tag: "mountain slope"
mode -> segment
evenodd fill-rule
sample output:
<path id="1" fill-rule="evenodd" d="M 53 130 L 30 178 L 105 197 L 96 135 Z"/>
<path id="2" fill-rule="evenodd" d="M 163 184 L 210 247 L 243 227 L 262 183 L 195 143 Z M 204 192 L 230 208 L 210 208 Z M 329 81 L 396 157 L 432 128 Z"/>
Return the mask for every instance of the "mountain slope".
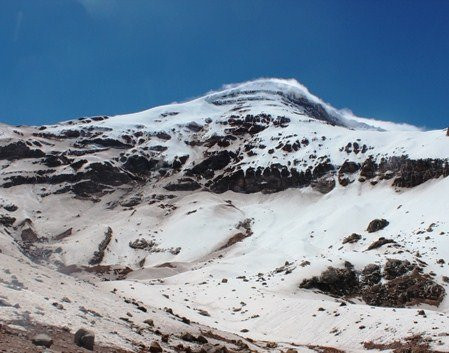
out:
<path id="1" fill-rule="evenodd" d="M 449 351 L 447 284 L 449 221 L 447 214 L 449 139 L 444 131 L 422 131 L 412 127 L 360 118 L 334 108 L 314 96 L 294 80 L 264 79 L 226 87 L 189 102 L 168 105 L 129 115 L 82 118 L 50 126 L 32 127 L 0 126 L 0 204 L 0 259 L 9 272 L 1 275 L 0 295 L 9 302 L 20 297 L 20 309 L 8 305 L 4 317 L 10 320 L 26 317 L 39 323 L 45 319 L 31 307 L 45 302 L 46 288 L 33 282 L 34 272 L 74 284 L 55 293 L 59 301 L 67 291 L 77 298 L 69 316 L 48 304 L 44 311 L 54 325 L 66 325 L 83 301 L 110 319 L 96 323 L 70 320 L 72 325 L 87 325 L 98 329 L 103 340 L 111 340 L 107 321 L 120 328 L 121 337 L 113 342 L 126 348 L 155 332 L 134 336 L 133 325 L 143 325 L 143 317 L 134 315 L 123 328 L 115 312 L 96 300 L 102 293 L 129 298 L 118 311 L 125 311 L 131 300 L 158 309 L 154 314 L 164 332 L 173 332 L 173 341 L 182 340 L 176 332 L 211 327 L 226 335 L 238 335 L 256 340 L 250 350 L 276 350 L 273 341 L 283 349 L 295 344 L 298 351 L 320 351 L 322 345 L 349 352 L 365 351 L 371 342 L 386 344 L 420 335 L 436 350 Z M 198 323 L 196 329 L 163 311 L 165 307 Z M 15 276 L 28 279 L 19 296 L 10 288 Z M 81 294 L 92 289 L 93 296 Z M 163 348 L 173 350 L 174 343 Z"/>

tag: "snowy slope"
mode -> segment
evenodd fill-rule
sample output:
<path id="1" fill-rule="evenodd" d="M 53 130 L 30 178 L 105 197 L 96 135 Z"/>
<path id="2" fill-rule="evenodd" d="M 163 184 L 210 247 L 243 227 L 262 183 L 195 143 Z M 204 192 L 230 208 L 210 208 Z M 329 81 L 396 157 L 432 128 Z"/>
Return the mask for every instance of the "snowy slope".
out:
<path id="1" fill-rule="evenodd" d="M 447 196 L 449 192 L 449 138 L 444 130 L 422 131 L 414 127 L 362 118 L 329 106 L 294 80 L 263 79 L 222 88 L 195 100 L 158 107 L 130 115 L 85 118 L 42 127 L 0 126 L 0 235 L 1 265 L 26 283 L 27 291 L 10 289 L 11 275 L 5 272 L 1 278 L 0 295 L 4 300 L 24 303 L 20 309 L 8 306 L 2 320 L 16 320 L 29 310 L 31 320 L 71 326 L 88 325 L 101 332 L 100 340 L 111 340 L 112 326 L 119 329 L 121 338 L 114 337 L 113 343 L 127 348 L 142 340 L 128 325 L 123 326 L 116 312 L 126 315 L 127 303 L 120 303 L 120 310 L 110 310 L 119 296 L 133 298 L 156 311 L 151 315 L 164 332 L 178 332 L 210 327 L 225 335 L 236 335 L 255 340 L 253 349 L 278 351 L 295 345 L 298 352 L 323 351 L 324 346 L 347 352 L 364 352 L 371 342 L 386 344 L 421 334 L 436 351 L 449 351 L 449 305 L 448 298 L 449 224 Z M 68 283 L 51 295 L 57 298 L 70 295 L 102 313 L 94 325 L 77 318 L 78 305 L 70 305 L 63 315 L 44 298 L 51 288 L 33 280 L 37 275 Z M 375 283 L 364 284 L 366 268 L 377 264 L 381 278 Z M 198 328 L 178 322 L 165 312 L 164 307 L 199 324 Z M 344 278 L 320 278 L 329 266 L 344 272 Z M 373 219 L 386 219 L 389 225 L 369 233 L 368 226 Z M 29 309 L 38 304 L 48 316 Z M 360 237 L 351 243 L 344 240 L 354 233 Z M 369 249 L 379 238 L 390 241 Z M 145 317 L 138 314 L 134 321 L 142 322 Z M 305 285 L 316 275 L 315 285 Z M 387 273 L 392 262 L 395 275 Z M 142 338 L 155 337 L 150 331 Z"/>

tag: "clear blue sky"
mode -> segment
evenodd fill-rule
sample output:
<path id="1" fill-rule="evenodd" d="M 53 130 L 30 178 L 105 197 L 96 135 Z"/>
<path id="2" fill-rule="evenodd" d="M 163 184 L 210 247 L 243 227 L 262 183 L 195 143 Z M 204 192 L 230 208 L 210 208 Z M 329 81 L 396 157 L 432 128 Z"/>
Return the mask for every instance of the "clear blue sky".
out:
<path id="1" fill-rule="evenodd" d="M 225 84 L 263 77 L 295 78 L 317 95 L 339 108 L 347 107 L 358 115 L 414 124 L 431 128 L 444 128 L 449 124 L 449 0 L 352 0 L 269 1 L 235 0 L 174 1 L 166 0 L 0 0 L 0 122 L 15 124 L 43 124 L 86 115 L 115 114 L 138 111 L 157 105 L 188 99 Z"/>

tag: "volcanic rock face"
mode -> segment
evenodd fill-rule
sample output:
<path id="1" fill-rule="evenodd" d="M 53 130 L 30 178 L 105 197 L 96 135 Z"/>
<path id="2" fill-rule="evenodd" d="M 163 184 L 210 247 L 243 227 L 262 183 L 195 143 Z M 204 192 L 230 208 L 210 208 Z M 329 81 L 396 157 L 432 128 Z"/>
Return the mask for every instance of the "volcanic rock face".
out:
<path id="1" fill-rule="evenodd" d="M 435 337 L 449 345 L 443 329 L 449 325 L 446 312 L 449 221 L 444 201 L 449 189 L 449 140 L 439 131 L 404 130 L 403 126 L 359 118 L 330 107 L 296 82 L 278 80 L 261 80 L 227 88 L 186 103 L 169 105 L 130 115 L 89 117 L 41 127 L 13 127 L 0 124 L 0 266 L 0 304 L 9 320 L 43 319 L 47 312 L 64 326 L 69 324 L 72 336 L 79 327 L 108 327 L 95 337 L 121 341 L 126 346 L 135 341 L 154 351 L 226 351 L 223 341 L 234 350 L 250 351 L 293 349 L 282 342 L 306 342 L 305 350 L 324 351 L 329 342 L 340 351 L 351 351 L 362 342 L 382 338 L 387 330 L 402 339 L 417 327 L 435 327 Z M 425 304 L 433 307 L 424 324 L 414 315 L 413 306 Z M 268 331 L 270 342 L 242 342 L 242 336 L 263 337 Z M 231 339 L 227 334 L 209 333 L 211 325 L 239 335 Z M 333 298 L 349 300 L 343 310 Z M 367 317 L 364 304 L 374 306 Z M 179 329 L 175 338 L 169 330 L 175 326 Z M 276 308 L 271 315 L 261 308 Z M 111 322 L 118 333 L 111 333 Z M 86 281 L 96 284 L 87 288 Z"/>
<path id="2" fill-rule="evenodd" d="M 21 141 L 16 141 L 18 142 L 11 143 L 4 146 L 0 146 L 0 159 L 6 159 L 11 161 L 14 160 L 28 158 L 36 158 L 43 157 L 45 154 L 39 149 L 31 149 L 25 142 Z"/>

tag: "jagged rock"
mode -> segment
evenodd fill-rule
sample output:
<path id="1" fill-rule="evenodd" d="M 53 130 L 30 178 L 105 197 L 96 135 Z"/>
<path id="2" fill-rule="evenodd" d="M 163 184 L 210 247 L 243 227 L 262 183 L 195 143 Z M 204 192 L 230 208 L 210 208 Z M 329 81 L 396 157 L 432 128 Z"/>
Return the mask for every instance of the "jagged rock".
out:
<path id="1" fill-rule="evenodd" d="M 371 250 L 379 248 L 384 245 L 387 244 L 392 243 L 396 243 L 393 239 L 389 239 L 382 237 L 379 238 L 379 239 L 375 241 L 371 244 L 369 246 L 367 249 L 367 250 Z"/>
<path id="2" fill-rule="evenodd" d="M 393 186 L 410 188 L 421 184 L 428 180 L 442 176 L 446 177 L 449 176 L 449 166 L 448 161 L 428 159 L 420 159 L 416 160 L 407 160 L 401 164 L 397 173 L 399 176 L 393 181 Z"/>
<path id="3" fill-rule="evenodd" d="M 202 126 L 195 122 L 190 122 L 190 123 L 186 125 L 186 128 L 190 130 L 190 131 L 197 132 L 201 131 L 203 127 L 204 126 Z"/>
<path id="4" fill-rule="evenodd" d="M 304 279 L 300 285 L 300 288 L 310 289 L 315 288 L 332 295 L 339 296 L 351 295 L 357 293 L 359 285 L 355 271 L 347 268 L 339 269 L 341 268 L 328 267 L 319 277 L 315 276 L 310 279 Z"/>
<path id="5" fill-rule="evenodd" d="M 396 260 L 388 260 L 384 267 L 384 272 L 383 276 L 379 265 L 373 264 L 369 264 L 360 272 L 356 271 L 350 264 L 346 265 L 344 269 L 338 269 L 330 267 L 322 273 L 320 277 L 315 276 L 310 279 L 306 279 L 300 284 L 300 288 L 316 288 L 327 294 L 339 297 L 361 296 L 367 304 L 376 306 L 403 307 L 407 305 L 415 305 L 422 303 L 438 306 L 445 296 L 445 288 L 434 282 L 429 275 L 420 274 L 418 268 L 412 265 L 408 261 Z M 385 282 L 380 282 L 384 278 Z"/>
<path id="6" fill-rule="evenodd" d="M 37 346 L 43 346 L 47 348 L 50 348 L 53 343 L 53 341 L 51 337 L 46 334 L 36 334 L 32 339 L 32 343 Z"/>
<path id="7" fill-rule="evenodd" d="M 158 160 L 152 159 L 148 159 L 142 156 L 138 155 L 132 155 L 127 157 L 126 161 L 123 165 L 123 168 L 133 173 L 141 175 L 148 175 L 155 168 L 158 163 Z"/>
<path id="8" fill-rule="evenodd" d="M 151 319 L 148 319 L 144 320 L 144 322 L 145 323 L 150 326 L 154 326 L 154 321 Z"/>
<path id="9" fill-rule="evenodd" d="M 141 196 L 137 196 L 137 195 L 125 200 L 120 202 L 120 205 L 124 207 L 133 207 L 139 205 L 142 201 L 142 200 Z"/>
<path id="10" fill-rule="evenodd" d="M 339 170 L 340 175 L 342 173 L 354 174 L 361 168 L 360 164 L 359 164 L 355 162 L 345 161 L 341 166 Z"/>
<path id="11" fill-rule="evenodd" d="M 17 218 L 6 215 L 0 215 L 0 224 L 6 227 L 10 227 L 15 223 L 16 219 Z"/>
<path id="12" fill-rule="evenodd" d="M 93 351 L 94 349 L 95 334 L 91 331 L 81 328 L 75 334 L 74 338 L 74 342 L 77 346 Z"/>
<path id="13" fill-rule="evenodd" d="M 123 143 L 123 142 L 117 139 L 109 138 L 95 138 L 91 139 L 87 139 L 79 141 L 80 146 L 92 145 L 92 144 L 101 146 L 106 147 L 108 147 L 120 149 L 127 149 L 132 147 L 132 145 L 127 143 Z"/>
<path id="14" fill-rule="evenodd" d="M 204 160 L 200 163 L 196 165 L 187 172 L 187 175 L 200 175 L 206 178 L 210 178 L 214 176 L 214 171 L 223 169 L 230 163 L 232 159 L 236 157 L 235 153 L 225 150 L 212 155 Z"/>
<path id="15" fill-rule="evenodd" d="M 153 341 L 150 346 L 149 348 L 149 352 L 154 353 L 162 353 L 163 351 L 160 345 L 157 341 Z"/>
<path id="16" fill-rule="evenodd" d="M 390 259 L 388 259 L 384 267 L 384 277 L 389 280 L 394 279 L 414 269 L 416 266 L 412 265 L 408 260 Z"/>
<path id="17" fill-rule="evenodd" d="M 157 137 L 163 140 L 170 140 L 171 138 L 172 137 L 168 134 L 164 132 L 159 132 L 156 134 L 156 138 Z"/>
<path id="18" fill-rule="evenodd" d="M 59 240 L 58 241 L 70 236 L 71 234 L 72 236 L 72 228 L 70 228 L 65 231 L 61 233 L 54 237 L 55 240 Z"/>
<path id="19" fill-rule="evenodd" d="M 136 239 L 135 241 L 131 242 L 129 242 L 129 247 L 133 248 L 134 249 L 150 249 L 156 245 L 154 241 L 152 241 L 148 242 L 148 241 L 142 238 L 140 239 Z"/>
<path id="20" fill-rule="evenodd" d="M 375 177 L 377 169 L 377 164 L 370 158 L 368 158 L 362 165 L 360 175 L 361 176 L 367 179 L 370 179 Z"/>
<path id="21" fill-rule="evenodd" d="M 70 164 L 71 167 L 75 170 L 79 170 L 82 166 L 88 162 L 86 159 L 81 159 L 77 161 Z"/>
<path id="22" fill-rule="evenodd" d="M 46 155 L 43 161 L 43 164 L 51 168 L 57 167 L 62 165 L 66 165 L 70 163 L 70 160 L 66 157 L 62 155 L 58 155 L 50 154 L 51 155 Z"/>
<path id="23" fill-rule="evenodd" d="M 311 183 L 312 188 L 318 191 L 323 194 L 327 194 L 335 188 L 336 183 L 334 178 L 329 178 L 323 177 Z"/>
<path id="24" fill-rule="evenodd" d="M 373 264 L 368 264 L 362 271 L 361 281 L 362 285 L 366 285 L 371 286 L 380 282 L 381 278 L 382 280 L 381 268 L 379 265 Z"/>
<path id="25" fill-rule="evenodd" d="M 4 146 L 0 146 L 0 160 L 4 159 L 12 161 L 13 160 L 28 158 L 39 158 L 45 156 L 45 153 L 38 149 L 31 149 L 27 144 L 22 141 L 18 141 Z"/>
<path id="26" fill-rule="evenodd" d="M 24 243 L 31 244 L 36 242 L 39 240 L 38 236 L 35 231 L 31 228 L 25 228 L 27 229 L 23 229 L 21 233 L 21 238 Z"/>
<path id="27" fill-rule="evenodd" d="M 188 333 L 184 333 L 181 337 L 182 340 L 189 342 L 195 342 L 196 340 L 196 338 L 191 334 L 187 332 Z"/>
<path id="28" fill-rule="evenodd" d="M 309 168 L 304 172 L 299 172 L 294 168 L 289 169 L 279 164 L 273 164 L 269 167 L 264 168 L 260 167 L 255 169 L 251 167 L 244 172 L 243 170 L 238 170 L 227 175 L 223 176 L 219 176 L 212 181 L 210 188 L 213 192 L 220 193 L 230 190 L 242 193 L 253 193 L 257 192 L 270 193 L 281 191 L 290 188 L 297 188 L 309 186 L 313 178 L 312 173 Z"/>
<path id="29" fill-rule="evenodd" d="M 383 219 L 374 219 L 374 220 L 370 222 L 367 228 L 367 231 L 370 233 L 376 232 L 385 228 L 389 223 L 387 220 Z"/>
<path id="30" fill-rule="evenodd" d="M 98 246 L 98 251 L 94 252 L 94 254 L 92 258 L 89 262 L 90 265 L 96 265 L 102 262 L 104 255 L 106 249 L 110 242 L 112 238 L 113 231 L 109 226 L 106 232 L 105 231 L 105 236 Z"/>
<path id="31" fill-rule="evenodd" d="M 198 189 L 202 186 L 197 182 L 192 179 L 188 178 L 182 178 L 177 181 L 177 183 L 170 183 L 163 187 L 169 191 L 193 191 Z"/>
<path id="32" fill-rule="evenodd" d="M 7 204 L 9 205 L 4 205 L 3 208 L 8 211 L 11 212 L 15 212 L 18 208 L 19 207 L 13 204 Z"/>
<path id="33" fill-rule="evenodd" d="M 362 298 L 366 303 L 370 305 L 392 307 L 401 307 L 409 305 L 416 305 L 420 303 L 425 303 L 431 305 L 438 306 L 444 298 L 445 292 L 444 288 L 440 285 L 434 282 L 429 278 L 415 271 L 411 274 L 400 276 L 384 284 L 379 284 L 368 287 L 362 292 Z"/>
<path id="34" fill-rule="evenodd" d="M 203 335 L 199 335 L 196 339 L 196 341 L 200 344 L 207 344 L 208 342 L 208 341 Z"/>
<path id="35" fill-rule="evenodd" d="M 356 233 L 352 233 L 352 234 L 343 239 L 342 243 L 344 244 L 349 243 L 355 243 L 359 241 L 362 238 L 361 235 L 360 235 Z"/>

